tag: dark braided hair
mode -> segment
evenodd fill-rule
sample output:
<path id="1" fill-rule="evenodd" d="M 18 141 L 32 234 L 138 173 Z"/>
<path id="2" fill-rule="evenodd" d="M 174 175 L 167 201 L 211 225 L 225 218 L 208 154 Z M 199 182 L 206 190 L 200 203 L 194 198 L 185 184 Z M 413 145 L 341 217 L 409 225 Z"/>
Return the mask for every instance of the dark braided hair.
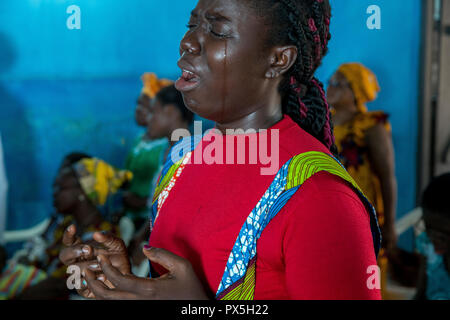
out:
<path id="1" fill-rule="evenodd" d="M 295 45 L 298 50 L 298 56 L 294 65 L 287 73 L 281 84 L 279 89 L 283 99 L 283 113 L 288 115 L 301 127 L 324 144 L 333 154 L 337 155 L 337 149 L 334 142 L 333 129 L 328 105 L 322 83 L 313 76 L 328 50 L 328 42 L 331 38 L 329 29 L 331 14 L 331 8 L 328 0 L 250 0 L 253 6 L 266 20 L 271 27 L 268 45 Z"/>

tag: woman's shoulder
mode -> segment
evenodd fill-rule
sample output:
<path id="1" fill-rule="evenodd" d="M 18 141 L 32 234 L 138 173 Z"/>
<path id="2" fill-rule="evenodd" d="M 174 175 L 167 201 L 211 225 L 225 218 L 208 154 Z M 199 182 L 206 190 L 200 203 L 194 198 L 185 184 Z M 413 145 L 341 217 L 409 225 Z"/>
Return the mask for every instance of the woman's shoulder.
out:
<path id="1" fill-rule="evenodd" d="M 350 230 L 352 230 L 357 227 L 370 232 L 370 214 L 362 200 L 350 184 L 341 178 L 328 172 L 323 171 L 314 175 L 306 181 L 302 185 L 282 209 L 283 223 L 279 226 L 288 230 L 290 226 L 299 225 L 306 227 L 324 223 L 333 225 Z"/>
<path id="2" fill-rule="evenodd" d="M 285 125 L 279 130 L 280 161 L 285 162 L 296 155 L 304 153 L 313 151 L 325 153 L 330 155 L 330 150 L 322 143 L 316 138 L 307 132 L 296 123 L 288 116 L 284 119 L 286 120 Z"/>
<path id="3" fill-rule="evenodd" d="M 363 210 L 366 210 L 364 205 L 361 199 L 353 187 L 346 181 L 342 178 L 334 174 L 324 171 L 317 173 L 304 182 L 303 184 L 296 193 L 293 198 L 293 205 L 297 206 L 303 203 L 309 203 L 313 204 L 322 200 L 329 204 L 332 208 L 338 201 L 339 203 L 349 201 L 358 206 Z"/>

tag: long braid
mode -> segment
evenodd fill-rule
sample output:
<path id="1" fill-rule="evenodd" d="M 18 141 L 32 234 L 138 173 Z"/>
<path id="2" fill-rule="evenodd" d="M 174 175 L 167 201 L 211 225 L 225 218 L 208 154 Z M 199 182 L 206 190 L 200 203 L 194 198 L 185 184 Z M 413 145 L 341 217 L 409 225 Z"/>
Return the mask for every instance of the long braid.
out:
<path id="1" fill-rule="evenodd" d="M 330 110 L 323 87 L 322 83 L 313 76 L 328 50 L 328 42 L 331 38 L 329 31 L 331 12 L 329 0 L 252 0 L 258 8 L 264 7 L 266 16 L 273 20 L 272 44 L 295 45 L 298 50 L 298 56 L 294 65 L 287 73 L 280 87 L 280 92 L 283 98 L 283 113 L 289 115 L 297 124 L 324 144 L 332 153 L 337 154 L 337 149 L 334 143 L 333 126 L 331 121 Z"/>

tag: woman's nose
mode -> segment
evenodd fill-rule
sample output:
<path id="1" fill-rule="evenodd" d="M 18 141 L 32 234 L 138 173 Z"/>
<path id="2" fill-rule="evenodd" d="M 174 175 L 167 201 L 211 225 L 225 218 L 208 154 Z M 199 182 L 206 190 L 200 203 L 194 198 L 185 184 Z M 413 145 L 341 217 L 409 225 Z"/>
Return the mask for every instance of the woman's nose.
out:
<path id="1" fill-rule="evenodd" d="M 184 53 L 195 54 L 199 54 L 201 51 L 201 47 L 200 43 L 197 38 L 197 30 L 190 30 L 192 31 L 188 31 L 181 41 L 180 46 L 180 55 L 183 55 Z"/>

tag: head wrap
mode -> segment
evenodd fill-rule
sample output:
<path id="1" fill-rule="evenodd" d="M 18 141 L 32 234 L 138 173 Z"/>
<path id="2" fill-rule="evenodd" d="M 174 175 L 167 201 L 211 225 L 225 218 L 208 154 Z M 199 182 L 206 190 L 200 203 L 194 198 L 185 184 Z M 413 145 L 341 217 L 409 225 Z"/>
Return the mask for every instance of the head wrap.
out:
<path id="1" fill-rule="evenodd" d="M 160 90 L 164 88 L 173 84 L 173 82 L 169 80 L 165 79 L 158 79 L 156 75 L 153 73 L 144 73 L 141 78 L 143 83 L 143 86 L 142 93 L 145 94 L 151 98 L 154 98 Z"/>
<path id="2" fill-rule="evenodd" d="M 354 93 L 358 109 L 361 112 L 367 112 L 367 108 L 365 105 L 365 103 L 375 100 L 380 89 L 377 79 L 374 73 L 362 64 L 358 63 L 348 63 L 340 66 L 338 72 L 342 74 L 348 81 Z"/>
<path id="3" fill-rule="evenodd" d="M 86 158 L 77 162 L 73 167 L 82 189 L 90 201 L 97 206 L 102 206 L 106 203 L 108 196 L 116 193 L 121 186 L 126 182 L 131 180 L 133 176 L 132 172 L 124 170 L 118 170 L 102 160 L 95 158 Z"/>

